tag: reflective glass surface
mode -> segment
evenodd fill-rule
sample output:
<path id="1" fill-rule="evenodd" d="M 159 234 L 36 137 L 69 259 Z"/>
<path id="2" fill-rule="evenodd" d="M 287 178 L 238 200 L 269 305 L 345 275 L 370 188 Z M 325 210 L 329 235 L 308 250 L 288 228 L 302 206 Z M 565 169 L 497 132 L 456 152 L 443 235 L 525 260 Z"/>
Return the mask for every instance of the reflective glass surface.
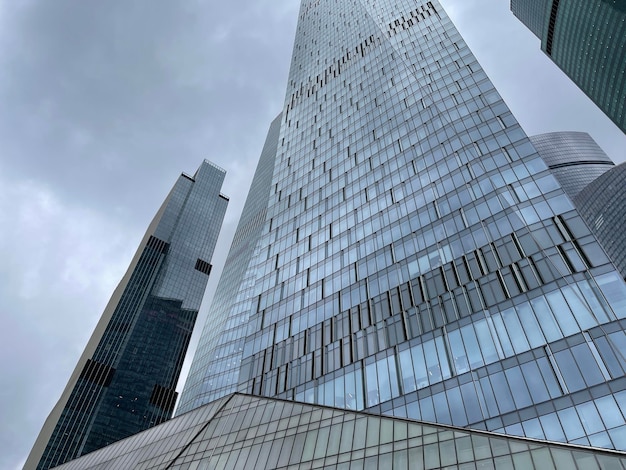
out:
<path id="1" fill-rule="evenodd" d="M 175 389 L 210 271 L 210 262 L 229 199 L 219 193 L 225 174 L 223 170 L 205 161 L 193 177 L 185 175 L 180 177 L 150 227 L 129 270 L 115 293 L 87 347 L 87 360 L 83 366 L 80 362 L 70 384 L 69 395 L 61 398 L 62 411 L 56 423 L 46 423 L 39 439 L 45 439 L 47 426 L 52 425 L 53 429 L 37 468 L 47 469 L 158 424 L 171 417 L 177 395 Z"/>
<path id="2" fill-rule="evenodd" d="M 447 427 L 283 401 L 242 395 L 234 395 L 180 416 L 164 424 L 59 467 L 64 470 L 112 469 L 131 468 L 144 470 L 155 469 L 193 470 L 216 469 L 300 469 L 322 468 L 339 470 L 391 468 L 398 470 L 471 469 L 578 469 L 583 470 L 624 469 L 626 464 L 624 454 L 497 435 L 490 433 Z M 567 432 L 576 433 L 577 427 L 571 426 Z"/>
<path id="3" fill-rule="evenodd" d="M 245 334 L 237 387 L 241 392 L 487 430 L 623 449 L 624 415 L 610 411 L 591 435 L 576 407 L 583 404 L 614 411 L 612 402 L 625 388 L 622 336 L 626 314 L 626 285 L 556 178 L 531 143 L 440 6 L 433 2 L 304 0 L 301 6 L 286 97 L 280 120 L 267 209 L 241 288 L 229 316 L 246 320 Z M 220 368 L 211 370 L 192 403 L 200 404 L 212 394 L 211 378 Z"/>
<path id="4" fill-rule="evenodd" d="M 511 8 L 514 14 L 532 31 L 541 39 L 541 48 L 572 80 L 575 84 L 593 100 L 598 106 L 619 128 L 626 132 L 626 5 L 623 1 L 589 0 L 511 0 Z"/>

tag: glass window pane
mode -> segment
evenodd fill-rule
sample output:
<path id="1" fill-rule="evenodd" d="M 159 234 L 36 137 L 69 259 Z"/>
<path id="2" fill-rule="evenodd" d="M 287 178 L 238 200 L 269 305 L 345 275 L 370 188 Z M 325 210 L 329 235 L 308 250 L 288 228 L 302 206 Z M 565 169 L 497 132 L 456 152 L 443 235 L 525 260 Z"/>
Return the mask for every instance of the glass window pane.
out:
<path id="1" fill-rule="evenodd" d="M 571 308 L 582 330 L 588 329 L 597 325 L 596 321 L 583 298 L 582 294 L 576 287 L 568 286 L 564 286 L 562 289 L 567 301 Z"/>
<path id="2" fill-rule="evenodd" d="M 378 382 L 376 370 L 376 363 L 372 363 L 365 366 L 366 378 L 366 388 L 367 406 L 373 406 L 379 403 L 380 401 L 378 386 Z"/>
<path id="3" fill-rule="evenodd" d="M 568 409 L 559 410 L 557 413 L 563 426 L 568 441 L 572 441 L 581 437 L 585 436 L 585 432 L 583 428 L 577 413 L 574 408 L 566 408 Z"/>
<path id="4" fill-rule="evenodd" d="M 548 342 L 551 342 L 559 339 L 563 337 L 559 327 L 548 304 L 543 296 L 531 300 L 531 304 L 539 321 L 540 326 Z"/>
<path id="5" fill-rule="evenodd" d="M 313 459 L 320 459 L 326 455 L 326 450 L 328 446 L 328 438 L 330 435 L 330 428 L 331 427 L 327 426 L 320 429 L 317 435 L 317 444 L 315 447 L 315 451 L 313 454 Z"/>
<path id="6" fill-rule="evenodd" d="M 537 359 L 537 364 L 540 370 L 545 383 L 551 398 L 555 398 L 563 394 L 561 387 L 557 379 L 553 368 L 551 364 L 546 357 L 541 358 Z"/>
<path id="7" fill-rule="evenodd" d="M 624 419 L 613 397 L 609 395 L 595 400 L 598 410 L 604 422 L 607 429 L 619 426 L 624 424 Z"/>
<path id="8" fill-rule="evenodd" d="M 545 470 L 551 470 L 555 469 L 550 452 L 549 448 L 541 448 L 537 449 L 531 450 L 531 454 L 534 465 L 534 468 Z"/>
<path id="9" fill-rule="evenodd" d="M 350 420 L 343 423 L 339 450 L 340 453 L 351 452 L 353 436 L 355 436 L 355 442 L 356 444 L 355 424 L 354 420 Z"/>
<path id="10" fill-rule="evenodd" d="M 434 340 L 429 340 L 423 344 L 424 353 L 428 374 L 429 381 L 431 384 L 439 382 L 442 380 L 442 376 Z"/>
<path id="11" fill-rule="evenodd" d="M 556 318 L 565 337 L 580 331 L 577 323 L 574 318 L 568 305 L 562 295 L 559 291 L 554 291 L 546 294 L 546 297 Z"/>
<path id="12" fill-rule="evenodd" d="M 524 431 L 525 435 L 530 438 L 541 439 L 545 439 L 545 435 L 541 426 L 540 421 L 536 418 L 522 422 L 522 424 Z"/>
<path id="13" fill-rule="evenodd" d="M 357 418 L 354 425 L 353 432 L 353 450 L 364 449 L 366 441 L 367 423 L 367 418 Z"/>
<path id="14" fill-rule="evenodd" d="M 588 281 L 581 281 L 577 284 L 585 299 L 589 305 L 593 314 L 597 319 L 599 323 L 605 323 L 611 320 L 607 314 L 604 307 L 596 295 L 594 291 Z"/>
<path id="15" fill-rule="evenodd" d="M 380 419 L 373 417 L 367 417 L 367 432 L 366 447 L 377 446 L 380 442 Z"/>
<path id="16" fill-rule="evenodd" d="M 407 350 L 400 351 L 398 355 L 400 363 L 402 386 L 404 393 L 408 393 L 412 391 L 416 390 L 416 386 L 410 349 L 405 349 Z"/>
<path id="17" fill-rule="evenodd" d="M 571 451 L 552 448 L 551 451 L 555 464 L 557 468 L 570 469 L 577 468 L 573 458 Z"/>
<path id="18" fill-rule="evenodd" d="M 483 360 L 473 326 L 471 324 L 461 328 L 461 333 L 467 354 L 470 365 L 470 368 L 474 369 L 484 365 Z"/>
<path id="19" fill-rule="evenodd" d="M 582 344 L 572 347 L 572 353 L 577 363 L 580 370 L 584 372 L 584 379 L 587 385 L 590 386 L 603 382 L 604 378 L 595 359 L 590 350 L 587 344 Z"/>
<path id="20" fill-rule="evenodd" d="M 416 345 L 411 348 L 411 353 L 417 386 L 418 388 L 422 388 L 428 386 L 429 382 L 427 370 L 425 361 L 425 357 L 422 345 Z"/>
<path id="21" fill-rule="evenodd" d="M 395 356 L 391 356 L 386 359 L 386 363 L 388 371 L 389 382 L 391 391 L 392 398 L 399 397 L 400 393 L 398 382 L 398 376 L 396 364 L 395 360 Z"/>
<path id="22" fill-rule="evenodd" d="M 356 398 L 356 402 L 357 410 L 361 410 L 365 408 L 365 398 L 363 392 L 364 389 L 363 384 L 363 380 L 362 369 L 357 369 L 355 372 L 355 380 Z"/>
<path id="23" fill-rule="evenodd" d="M 522 374 L 526 381 L 533 402 L 537 404 L 550 399 L 550 395 L 542 378 L 542 375 L 536 363 L 534 362 L 529 362 L 521 365 Z"/>
<path id="24" fill-rule="evenodd" d="M 566 442 L 566 438 L 559 420 L 555 412 L 550 414 L 539 417 L 540 422 L 541 422 L 546 439 L 561 442 Z M 567 466 L 562 468 L 568 468 Z"/>
<path id="25" fill-rule="evenodd" d="M 482 415 L 480 403 L 477 395 L 475 386 L 473 381 L 460 386 L 461 394 L 463 398 L 464 408 L 466 412 L 468 417 L 469 423 L 474 423 L 480 421 L 485 418 Z"/>
<path id="26" fill-rule="evenodd" d="M 554 357 L 565 382 L 570 392 L 585 389 L 586 385 L 579 369 L 578 368 L 570 350 L 563 350 L 565 351 L 560 351 L 554 354 Z"/>
<path id="27" fill-rule="evenodd" d="M 531 405 L 532 401 L 525 381 L 520 369 L 518 367 L 514 367 L 506 370 L 505 373 L 507 379 L 511 390 L 513 394 L 513 397 L 518 409 Z"/>
<path id="28" fill-rule="evenodd" d="M 490 417 L 499 415 L 499 412 L 496 400 L 488 377 L 482 377 L 479 381 L 482 392 L 482 398 L 484 399 L 487 410 Z"/>
<path id="29" fill-rule="evenodd" d="M 498 353 L 486 320 L 481 320 L 473 325 L 475 327 L 476 333 L 485 362 L 487 364 L 497 361 L 499 358 Z"/>
<path id="30" fill-rule="evenodd" d="M 491 375 L 490 379 L 499 408 L 501 413 L 505 413 L 515 409 L 515 405 L 513 401 L 506 377 L 503 372 L 498 372 Z"/>
<path id="31" fill-rule="evenodd" d="M 600 432 L 604 430 L 604 426 L 602 421 L 593 401 L 592 401 L 575 406 L 577 410 L 582 424 L 588 435 L 589 434 L 594 434 Z"/>
<path id="32" fill-rule="evenodd" d="M 408 470 L 408 454 L 406 450 L 402 450 L 393 452 L 393 469 L 404 470 Z"/>
<path id="33" fill-rule="evenodd" d="M 499 341 L 503 350 L 505 356 L 508 357 L 513 356 L 515 353 L 507 332 L 503 322 L 501 314 L 497 314 L 492 316 L 493 323 L 496 330 Z"/>
<path id="34" fill-rule="evenodd" d="M 600 354 L 604 363 L 612 377 L 615 378 L 621 377 L 624 373 L 624 366 L 626 365 L 621 354 L 616 355 L 614 349 L 609 342 L 609 339 L 605 337 L 602 337 L 594 339 L 594 343 Z M 622 338 L 626 339 L 623 332 L 617 332 Z"/>
<path id="35" fill-rule="evenodd" d="M 452 424 L 460 426 L 466 426 L 468 423 L 464 403 L 462 399 L 460 389 L 456 387 L 446 391 L 447 398 L 447 402 L 449 406 L 450 410 Z"/>
<path id="36" fill-rule="evenodd" d="M 433 406 L 432 397 L 425 397 L 419 401 L 420 408 L 420 412 L 422 417 L 421 419 L 425 421 L 432 422 L 436 422 L 437 420 Z"/>
<path id="37" fill-rule="evenodd" d="M 436 444 L 431 444 L 423 446 L 424 453 L 424 457 L 425 469 L 433 469 L 440 468 L 439 444 L 435 443 Z"/>
<path id="38" fill-rule="evenodd" d="M 438 423 L 452 424 L 452 420 L 450 415 L 449 404 L 445 392 L 441 392 L 432 396 L 435 413 Z"/>
<path id="39" fill-rule="evenodd" d="M 451 373 L 448 358 L 443 336 L 438 336 L 440 337 L 435 338 L 435 342 L 438 356 L 438 361 L 441 373 L 443 379 L 447 379 L 451 377 Z"/>

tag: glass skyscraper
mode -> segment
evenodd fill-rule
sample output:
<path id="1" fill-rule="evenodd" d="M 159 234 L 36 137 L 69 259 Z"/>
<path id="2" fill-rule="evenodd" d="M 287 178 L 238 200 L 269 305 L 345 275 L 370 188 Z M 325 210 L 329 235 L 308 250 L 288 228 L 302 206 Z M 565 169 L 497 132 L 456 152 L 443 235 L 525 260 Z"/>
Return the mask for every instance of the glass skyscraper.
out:
<path id="1" fill-rule="evenodd" d="M 622 0 L 511 0 L 511 10 L 541 41 L 541 48 L 551 60 L 563 70 L 576 84 L 622 131 L 626 132 L 626 3 Z"/>
<path id="2" fill-rule="evenodd" d="M 266 218 L 272 178 L 275 162 L 281 119 L 280 114 L 272 123 L 252 182 L 251 187 L 222 272 L 193 362 L 177 410 L 177 415 L 236 391 L 237 387 L 252 292 L 256 278 L 256 271 L 248 268 L 250 261 L 255 254 L 255 249 Z"/>
<path id="3" fill-rule="evenodd" d="M 548 440 L 624 450 L 626 446 L 626 285 L 558 182 L 532 144 L 437 1 L 379 0 L 302 0 L 285 100 L 279 120 L 272 125 L 266 146 L 272 173 L 262 227 L 245 242 L 256 245 L 245 268 L 237 267 L 241 280 L 236 296 L 219 293 L 234 287 L 222 281 L 215 296 L 219 306 L 192 367 L 192 377 L 183 391 L 185 411 L 235 391 L 283 399 Z"/>
<path id="4" fill-rule="evenodd" d="M 150 225 L 128 270 L 113 294 L 62 396 L 45 423 L 25 465 L 26 469 L 48 469 L 158 424 L 171 417 L 177 395 L 175 389 L 193 328 L 211 269 L 210 262 L 229 199 L 219 192 L 226 172 L 205 160 L 194 176 L 181 175 Z"/>
<path id="5" fill-rule="evenodd" d="M 568 131 L 570 132 L 555 132 L 537 135 L 528 137 L 531 142 L 560 184 L 565 193 L 573 200 L 588 185 L 597 178 L 614 167 L 614 163 L 598 145 L 588 133 Z"/>
<path id="6" fill-rule="evenodd" d="M 626 218 L 626 163 L 622 163 L 601 175 L 580 192 L 574 200 L 575 204 L 586 221 L 613 261 L 623 277 L 626 278 L 626 233 L 624 225 Z"/>

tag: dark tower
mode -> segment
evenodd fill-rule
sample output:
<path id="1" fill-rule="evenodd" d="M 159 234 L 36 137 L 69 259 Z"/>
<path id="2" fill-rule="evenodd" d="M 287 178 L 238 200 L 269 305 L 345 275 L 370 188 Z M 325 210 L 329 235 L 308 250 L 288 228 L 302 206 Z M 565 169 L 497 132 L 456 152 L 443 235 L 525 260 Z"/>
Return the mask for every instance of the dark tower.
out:
<path id="1" fill-rule="evenodd" d="M 210 262 L 228 202 L 227 198 L 219 193 L 226 172 L 205 160 L 194 176 L 181 175 L 149 227 L 129 268 L 110 300 L 62 396 L 45 423 L 24 468 L 48 469 L 158 424 L 171 417 L 177 395 L 175 389 L 211 268 Z"/>

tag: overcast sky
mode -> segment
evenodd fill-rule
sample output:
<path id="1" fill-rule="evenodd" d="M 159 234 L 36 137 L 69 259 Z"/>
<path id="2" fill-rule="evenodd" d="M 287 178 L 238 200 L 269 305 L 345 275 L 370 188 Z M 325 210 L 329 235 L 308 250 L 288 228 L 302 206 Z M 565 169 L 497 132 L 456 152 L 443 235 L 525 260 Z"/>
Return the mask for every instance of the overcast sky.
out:
<path id="1" fill-rule="evenodd" d="M 125 270 L 151 218 L 182 170 L 192 174 L 205 157 L 228 171 L 223 191 L 231 200 L 214 261 L 215 266 L 203 308 L 207 308 L 229 246 L 269 124 L 282 108 L 299 0 L 182 1 L 150 0 L 0 0 L 0 379 L 0 469 L 20 469 L 40 429 L 66 383 L 108 299 Z M 539 41 L 511 15 L 507 0 L 440 0 L 528 134 L 560 130 L 587 130 L 616 162 L 626 160 L 626 137 L 539 51 Z M 200 317 L 193 340 L 194 346 L 204 318 Z"/>

